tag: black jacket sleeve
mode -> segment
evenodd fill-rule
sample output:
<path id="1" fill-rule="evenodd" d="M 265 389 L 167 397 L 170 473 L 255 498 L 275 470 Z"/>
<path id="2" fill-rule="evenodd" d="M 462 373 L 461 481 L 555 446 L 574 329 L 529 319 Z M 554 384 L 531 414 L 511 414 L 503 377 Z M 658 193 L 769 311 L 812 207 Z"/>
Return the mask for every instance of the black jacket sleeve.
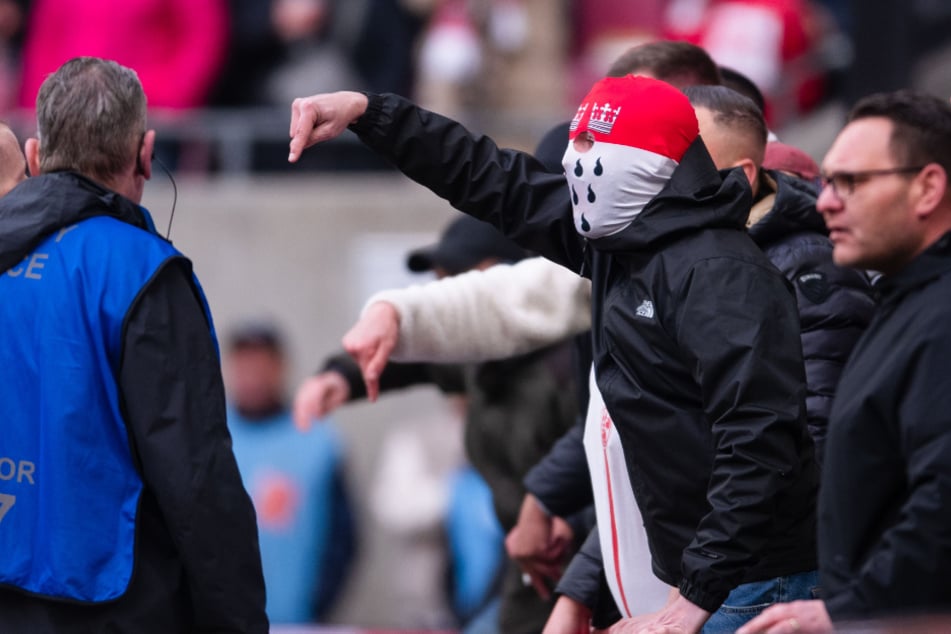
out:
<path id="1" fill-rule="evenodd" d="M 265 595 L 254 508 L 241 482 L 226 424 L 225 401 L 218 354 L 202 304 L 195 292 L 189 263 L 182 257 L 168 261 L 139 295 L 125 320 L 119 381 L 124 414 L 145 486 L 154 497 L 183 565 L 197 632 L 268 632 Z"/>
<path id="2" fill-rule="evenodd" d="M 593 502 L 593 492 L 583 443 L 584 419 L 579 419 L 577 423 L 554 444 L 548 454 L 528 472 L 524 479 L 526 490 L 534 495 L 549 512 L 560 517 L 566 517 L 582 510 Z"/>
<path id="3" fill-rule="evenodd" d="M 712 471 L 706 492 L 710 511 L 701 519 L 692 542 L 683 550 L 681 590 L 685 598 L 709 611 L 715 611 L 761 555 L 771 534 L 777 534 L 777 527 L 814 517 L 816 476 L 812 445 L 804 423 L 804 377 L 796 306 L 785 280 L 772 268 L 730 258 L 711 258 L 694 265 L 676 302 L 676 336 L 702 391 L 705 416 L 710 423 L 714 453 Z M 779 549 L 790 546 L 773 537 L 769 548 Z"/>
<path id="4" fill-rule="evenodd" d="M 592 612 L 592 622 L 595 628 L 606 628 L 621 619 L 621 615 L 615 604 L 604 576 L 599 535 L 597 526 L 593 526 L 581 548 L 572 559 L 556 588 L 556 592 L 566 596 L 588 607 Z"/>
<path id="5" fill-rule="evenodd" d="M 498 227 L 502 233 L 525 248 L 575 271 L 581 271 L 583 258 L 582 240 L 575 230 L 568 186 L 563 175 L 550 173 L 543 164 L 527 153 L 500 148 L 488 137 L 472 134 L 459 123 L 423 109 L 396 95 L 390 94 L 378 95 L 370 94 L 367 111 L 350 127 L 364 143 L 415 181 L 426 187 L 458 209 Z"/>
<path id="6" fill-rule="evenodd" d="M 387 392 L 417 385 L 434 385 L 447 394 L 465 394 L 465 379 L 463 366 L 451 364 L 436 364 L 421 362 L 414 363 L 387 363 L 379 379 L 381 393 Z M 367 395 L 366 387 L 358 364 L 349 354 L 342 352 L 327 359 L 321 371 L 333 371 L 339 373 L 349 385 L 350 401 L 365 399 Z"/>

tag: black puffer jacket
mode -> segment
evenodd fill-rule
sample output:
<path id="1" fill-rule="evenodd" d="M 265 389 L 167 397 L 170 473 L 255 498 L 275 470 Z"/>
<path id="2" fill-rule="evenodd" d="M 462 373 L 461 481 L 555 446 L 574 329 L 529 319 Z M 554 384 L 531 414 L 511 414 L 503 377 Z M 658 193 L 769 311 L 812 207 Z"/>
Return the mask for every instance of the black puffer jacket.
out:
<path id="1" fill-rule="evenodd" d="M 770 260 L 793 283 L 798 303 L 807 391 L 806 406 L 810 433 L 816 445 L 817 459 L 822 462 L 828 420 L 834 394 L 843 368 L 853 347 L 873 315 L 875 304 L 867 277 L 857 270 L 839 267 L 832 261 L 832 247 L 824 222 L 815 207 L 816 193 L 811 183 L 777 172 L 766 172 L 761 180 L 761 187 L 773 201 L 770 210 L 749 228 L 749 234 Z"/>
<path id="2" fill-rule="evenodd" d="M 459 124 L 419 108 L 395 95 L 371 95 L 367 112 L 351 126 L 363 141 L 407 174 L 463 211 L 490 222 L 524 247 L 578 271 L 584 263 L 593 283 L 593 349 L 598 383 L 623 441 L 630 475 L 644 517 L 657 576 L 705 610 L 715 611 L 735 585 L 815 568 L 815 499 L 818 476 L 804 414 L 804 377 L 795 302 L 784 279 L 743 230 L 750 203 L 749 187 L 735 171 L 721 179 L 701 141 L 693 143 L 666 187 L 625 231 L 593 242 L 588 250 L 574 228 L 567 184 L 527 154 L 500 149 L 488 138 L 473 136 Z"/>

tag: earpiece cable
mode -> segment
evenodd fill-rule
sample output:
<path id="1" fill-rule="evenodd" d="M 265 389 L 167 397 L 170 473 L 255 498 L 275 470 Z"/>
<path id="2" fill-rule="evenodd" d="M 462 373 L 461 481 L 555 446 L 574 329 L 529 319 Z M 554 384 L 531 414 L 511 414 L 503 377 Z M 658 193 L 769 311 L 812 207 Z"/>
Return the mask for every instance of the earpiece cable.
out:
<path id="1" fill-rule="evenodd" d="M 170 240 L 170 234 L 177 202 L 177 185 L 169 169 L 165 165 L 157 156 L 153 156 L 153 159 L 165 173 L 169 179 L 173 189 L 173 200 L 170 213 L 166 235 L 166 240 Z"/>

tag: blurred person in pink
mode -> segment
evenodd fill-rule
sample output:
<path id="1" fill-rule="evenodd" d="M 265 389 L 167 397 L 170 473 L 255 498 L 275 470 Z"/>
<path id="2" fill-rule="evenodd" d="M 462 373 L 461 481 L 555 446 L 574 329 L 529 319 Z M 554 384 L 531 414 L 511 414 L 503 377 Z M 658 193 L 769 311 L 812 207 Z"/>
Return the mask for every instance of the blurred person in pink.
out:
<path id="1" fill-rule="evenodd" d="M 656 40 L 662 31 L 664 14 L 668 0 L 645 0 L 619 3 L 612 0 L 576 0 L 571 3 L 569 18 L 571 26 L 569 48 L 570 102 L 579 102 L 589 90 L 591 85 L 602 77 L 604 69 L 631 47 Z"/>
<path id="2" fill-rule="evenodd" d="M 762 90 L 766 98 L 765 115 L 770 126 L 775 127 L 795 116 L 809 111 L 820 103 L 825 93 L 822 62 L 819 47 L 823 39 L 834 26 L 811 0 L 671 0 L 668 4 L 664 22 L 664 37 L 686 40 L 704 48 L 718 64 L 727 66 L 745 75 Z"/>
<path id="3" fill-rule="evenodd" d="M 19 106 L 33 109 L 40 83 L 68 59 L 82 55 L 111 59 L 136 71 L 149 98 L 149 108 L 185 109 L 203 106 L 223 63 L 228 29 L 228 12 L 225 0 L 69 0 L 34 0 L 27 16 Z"/>

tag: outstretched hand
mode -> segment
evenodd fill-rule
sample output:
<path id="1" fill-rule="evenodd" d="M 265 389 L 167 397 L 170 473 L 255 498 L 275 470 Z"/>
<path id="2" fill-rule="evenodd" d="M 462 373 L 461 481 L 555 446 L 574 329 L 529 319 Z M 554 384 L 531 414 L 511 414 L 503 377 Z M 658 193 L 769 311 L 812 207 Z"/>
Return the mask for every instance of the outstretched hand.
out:
<path id="1" fill-rule="evenodd" d="M 333 370 L 328 370 L 305 380 L 297 392 L 294 399 L 292 416 L 295 424 L 299 431 L 309 431 L 312 421 L 324 417 L 332 412 L 345 403 L 350 398 L 350 388 L 345 378 L 339 373 Z"/>
<path id="2" fill-rule="evenodd" d="M 290 152 L 287 160 L 292 163 L 297 161 L 305 149 L 315 144 L 332 139 L 340 135 L 346 127 L 360 117 L 367 110 L 368 100 L 365 94 L 354 92 L 336 92 L 295 99 L 292 103 L 290 129 Z"/>
<path id="3" fill-rule="evenodd" d="M 342 341 L 343 347 L 357 362 L 361 370 L 367 390 L 367 399 L 373 403 L 379 395 L 379 379 L 399 339 L 399 314 L 393 305 L 384 301 L 372 303 L 353 327 L 347 332 Z"/>

